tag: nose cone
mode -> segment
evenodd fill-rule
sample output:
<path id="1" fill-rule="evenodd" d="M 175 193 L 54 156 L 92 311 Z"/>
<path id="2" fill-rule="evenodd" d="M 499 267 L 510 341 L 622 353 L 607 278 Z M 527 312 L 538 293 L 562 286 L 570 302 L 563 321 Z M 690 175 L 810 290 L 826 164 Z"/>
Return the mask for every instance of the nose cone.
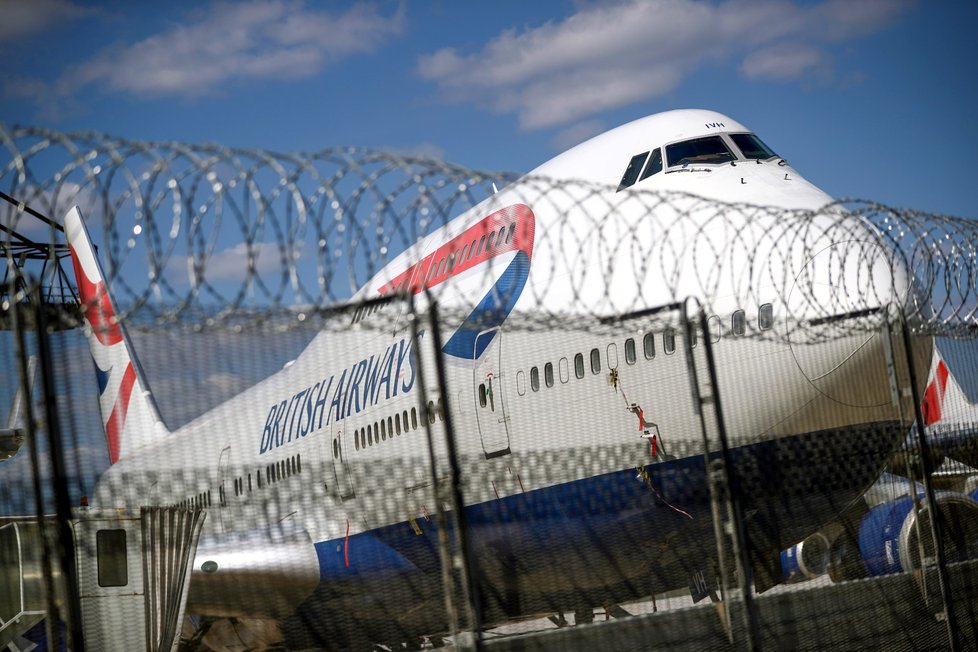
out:
<path id="1" fill-rule="evenodd" d="M 861 408 L 884 406 L 892 401 L 883 342 L 883 322 L 895 309 L 907 305 L 911 285 L 907 272 L 884 247 L 870 237 L 849 237 L 815 246 L 795 277 L 787 298 L 789 314 L 796 318 L 789 324 L 788 338 L 795 361 L 812 386 L 825 396 L 842 405 Z"/>

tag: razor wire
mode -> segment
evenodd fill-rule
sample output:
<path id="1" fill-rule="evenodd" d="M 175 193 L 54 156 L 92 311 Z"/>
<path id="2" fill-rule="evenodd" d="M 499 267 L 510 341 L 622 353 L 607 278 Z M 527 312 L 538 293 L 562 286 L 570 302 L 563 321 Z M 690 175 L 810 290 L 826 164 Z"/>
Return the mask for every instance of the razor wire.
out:
<path id="1" fill-rule="evenodd" d="M 978 228 L 972 220 L 857 201 L 839 201 L 813 211 L 728 203 L 682 193 L 615 189 L 593 182 L 477 171 L 426 157 L 356 148 L 329 148 L 317 152 L 283 154 L 258 149 L 129 140 L 91 132 L 70 133 L 0 124 L 0 190 L 58 221 L 72 205 L 79 205 L 100 248 L 100 256 L 122 315 L 147 314 L 160 323 L 220 323 L 279 311 L 301 320 L 318 309 L 377 296 L 376 286 L 393 281 L 376 275 L 401 253 L 405 269 L 423 260 L 442 241 L 459 235 L 451 220 L 468 212 L 473 221 L 515 203 L 529 205 L 538 218 L 533 247 L 533 273 L 524 289 L 525 324 L 580 323 L 589 328 L 610 318 L 695 296 L 709 311 L 720 313 L 745 304 L 777 303 L 786 321 L 815 339 L 826 335 L 812 326 L 832 322 L 834 329 L 877 328 L 874 315 L 896 305 L 918 329 L 948 336 L 972 331 L 978 307 Z M 37 227 L 17 206 L 2 205 L 0 224 L 43 242 L 62 237 L 50 226 Z M 434 288 L 448 313 L 468 314 L 480 296 Z M 373 294 L 357 291 L 370 281 Z"/>

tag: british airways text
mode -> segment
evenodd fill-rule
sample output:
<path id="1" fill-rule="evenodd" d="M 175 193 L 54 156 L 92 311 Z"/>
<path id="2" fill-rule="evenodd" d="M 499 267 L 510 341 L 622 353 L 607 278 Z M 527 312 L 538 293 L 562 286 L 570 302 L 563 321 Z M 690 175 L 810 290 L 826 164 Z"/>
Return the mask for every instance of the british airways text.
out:
<path id="1" fill-rule="evenodd" d="M 387 348 L 384 353 L 360 360 L 337 375 L 331 375 L 272 406 L 268 413 L 261 436 L 260 455 L 317 431 L 332 421 L 340 421 L 370 406 L 376 405 L 379 401 L 410 392 L 416 382 L 411 340 L 402 339 Z"/>

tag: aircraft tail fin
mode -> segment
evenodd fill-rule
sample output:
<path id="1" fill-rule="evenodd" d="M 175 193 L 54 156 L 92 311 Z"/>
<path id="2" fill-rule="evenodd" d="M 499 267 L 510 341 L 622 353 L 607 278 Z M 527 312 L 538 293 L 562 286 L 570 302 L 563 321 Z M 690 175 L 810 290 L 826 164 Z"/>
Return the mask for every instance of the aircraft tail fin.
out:
<path id="1" fill-rule="evenodd" d="M 921 401 L 921 412 L 926 426 L 964 420 L 964 413 L 971 405 L 966 396 L 950 371 L 939 351 L 935 348 L 931 367 L 928 378 L 928 383 Z"/>
<path id="2" fill-rule="evenodd" d="M 160 416 L 123 324 L 119 321 L 89 234 L 78 207 L 73 207 L 66 216 L 64 222 L 80 298 L 85 317 L 87 337 L 95 366 L 100 398 L 100 411 L 105 431 L 110 461 L 113 465 L 120 459 L 147 445 L 157 442 L 169 433 Z"/>

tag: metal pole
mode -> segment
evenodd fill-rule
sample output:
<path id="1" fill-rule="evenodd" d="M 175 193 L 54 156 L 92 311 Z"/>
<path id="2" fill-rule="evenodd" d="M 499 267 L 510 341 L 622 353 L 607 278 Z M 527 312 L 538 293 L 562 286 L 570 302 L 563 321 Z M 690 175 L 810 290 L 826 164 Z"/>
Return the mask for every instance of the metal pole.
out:
<path id="1" fill-rule="evenodd" d="M 462 595 L 469 612 L 468 622 L 472 626 L 475 636 L 475 649 L 482 649 L 482 621 L 481 604 L 478 592 L 475 588 L 478 575 L 476 561 L 470 553 L 469 541 L 464 512 L 464 503 L 460 481 L 461 475 L 453 423 L 450 411 L 450 404 L 444 358 L 441 353 L 442 340 L 438 322 L 437 303 L 432 300 L 429 311 L 431 316 L 433 348 L 435 352 L 436 371 L 444 409 L 446 448 L 450 471 L 450 491 L 453 520 L 462 570 Z"/>
<path id="2" fill-rule="evenodd" d="M 442 508 L 433 435 L 429 420 L 426 416 L 427 394 L 422 355 L 420 349 L 420 335 L 416 305 L 412 296 L 409 301 L 411 333 L 413 343 L 412 350 L 417 368 L 419 388 L 420 413 L 424 419 L 429 455 L 429 465 L 435 505 L 441 566 L 441 576 L 444 592 L 445 606 L 449 630 L 454 638 L 458 638 L 460 627 L 454 599 L 454 583 L 452 579 L 452 555 L 448 539 L 447 520 Z"/>
<path id="3" fill-rule="evenodd" d="M 29 384 L 27 366 L 27 353 L 24 328 L 21 322 L 20 312 L 21 306 L 18 298 L 17 281 L 12 281 L 9 293 L 22 391 L 24 398 L 24 410 L 26 435 L 30 457 L 33 490 L 37 523 L 41 542 L 42 564 L 46 602 L 48 606 L 45 622 L 46 636 L 51 649 L 60 649 L 61 645 L 59 632 L 56 624 L 60 619 L 60 613 L 52 569 L 53 563 L 51 558 L 50 543 L 45 520 L 45 509 L 40 475 L 39 454 L 37 443 L 37 424 L 33 413 L 34 403 Z"/>
<path id="4" fill-rule="evenodd" d="M 956 621 L 951 602 L 949 579 L 947 574 L 946 561 L 942 532 L 943 526 L 931 478 L 933 470 L 929 455 L 929 448 L 924 430 L 924 423 L 921 410 L 921 399 L 918 389 L 916 372 L 911 344 L 911 334 L 905 315 L 901 312 L 899 316 L 901 323 L 902 336 L 916 423 L 917 444 L 920 451 L 921 465 L 927 505 L 930 516 L 930 533 L 934 541 L 936 562 L 941 594 L 945 612 L 945 622 L 948 634 L 949 649 L 953 651 L 960 649 L 960 644 L 958 640 Z M 926 560 L 921 557 L 921 571 L 925 572 Z"/>
<path id="5" fill-rule="evenodd" d="M 739 488 L 732 470 L 732 463 L 720 396 L 718 379 L 706 313 L 697 299 L 698 313 L 706 358 L 708 379 L 712 393 L 710 398 L 701 397 L 693 350 L 693 340 L 696 335 L 687 308 L 688 302 L 696 299 L 691 297 L 682 302 L 681 313 L 686 336 L 685 344 L 696 408 L 701 421 L 704 440 L 704 453 L 708 476 L 711 481 L 711 495 L 716 501 L 716 494 L 712 491 L 714 477 L 724 481 L 727 512 L 730 516 L 730 526 L 726 533 L 730 535 L 737 572 L 740 578 L 746 633 L 746 645 L 749 650 L 760 650 L 760 630 L 751 588 L 750 565 Z M 721 454 L 720 460 L 711 459 L 707 426 L 701 406 L 712 402 Z M 722 550 L 717 550 L 723 565 Z"/>
<path id="6" fill-rule="evenodd" d="M 747 622 L 747 647 L 752 650 L 760 650 L 760 628 L 752 592 L 748 544 L 744 527 L 744 520 L 737 477 L 732 471 L 733 467 L 723 415 L 715 361 L 706 313 L 701 308 L 699 314 L 704 340 L 703 344 L 706 355 L 709 380 L 713 393 L 713 404 L 719 441 L 721 446 L 724 478 L 728 488 L 727 494 L 733 522 L 732 536 L 735 556 L 742 581 L 742 594 Z"/>
<path id="7" fill-rule="evenodd" d="M 35 286 L 33 293 L 34 297 L 38 354 L 45 408 L 46 428 L 48 435 L 57 522 L 57 530 L 60 542 L 59 559 L 66 589 L 65 595 L 69 647 L 77 652 L 84 651 L 84 644 L 77 579 L 74 541 L 70 523 L 71 517 L 71 507 L 68 491 L 63 446 L 59 423 L 48 330 L 39 287 Z"/>

